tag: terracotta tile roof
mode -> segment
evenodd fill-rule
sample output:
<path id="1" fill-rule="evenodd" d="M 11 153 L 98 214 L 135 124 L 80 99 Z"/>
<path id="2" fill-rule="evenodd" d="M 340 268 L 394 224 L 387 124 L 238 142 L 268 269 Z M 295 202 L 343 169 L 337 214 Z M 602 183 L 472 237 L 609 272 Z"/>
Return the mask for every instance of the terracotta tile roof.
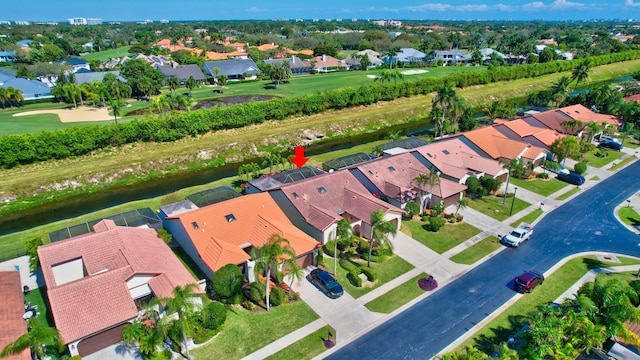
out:
<path id="1" fill-rule="evenodd" d="M 126 282 L 136 275 L 151 276 L 150 285 L 156 297 L 167 297 L 172 295 L 171 290 L 177 285 L 196 284 L 195 280 L 169 248 L 157 235 L 155 230 L 146 228 L 117 227 L 112 220 L 104 220 L 93 226 L 96 232 L 41 246 L 38 251 L 53 317 L 57 327 L 66 343 L 82 338 L 118 324 L 137 316 L 137 309 Z M 84 274 L 79 274 L 77 279 L 66 282 L 57 279 L 53 269 L 58 265 L 68 263 L 81 259 Z M 154 280 L 158 276 L 163 278 Z"/>
<path id="2" fill-rule="evenodd" d="M 386 213 L 391 212 L 403 213 L 403 211 L 387 203 L 375 198 L 349 171 L 345 169 L 299 181 L 291 184 L 286 185 L 275 191 L 281 191 L 289 200 L 305 220 L 305 221 L 321 231 L 325 231 L 330 226 L 341 219 L 340 213 L 346 212 L 365 222 L 369 222 L 371 211 L 380 210 Z"/>
<path id="3" fill-rule="evenodd" d="M 616 117 L 612 115 L 606 114 L 597 113 L 580 104 L 579 104 L 569 106 L 560 108 L 558 110 L 574 119 L 579 120 L 585 124 L 585 125 L 591 122 L 595 122 L 599 124 L 604 123 L 619 126 L 623 123 Z"/>
<path id="4" fill-rule="evenodd" d="M 26 322 L 22 317 L 24 313 L 24 300 L 22 290 L 22 286 L 19 271 L 0 271 L 0 294 L 2 297 L 2 302 L 0 302 L 0 349 L 4 349 L 9 344 L 13 342 L 27 332 Z M 19 354 L 8 356 L 4 359 L 15 360 L 31 360 L 30 351 L 27 349 Z"/>
<path id="5" fill-rule="evenodd" d="M 263 51 L 274 50 L 279 48 L 279 46 L 272 43 L 268 44 L 264 44 L 257 47 L 259 49 L 257 50 Z"/>
<path id="6" fill-rule="evenodd" d="M 572 132 L 565 126 L 561 124 L 566 121 L 570 121 L 573 119 L 566 114 L 560 111 L 556 110 L 548 110 L 550 111 L 541 112 L 536 114 L 528 115 L 537 120 L 546 126 L 551 129 L 559 132 L 563 134 L 569 134 Z"/>
<path id="7" fill-rule="evenodd" d="M 459 180 L 469 174 L 484 173 L 488 175 L 495 176 L 499 174 L 503 171 L 503 167 L 498 161 L 483 157 L 477 153 L 467 145 L 460 138 L 454 138 L 443 141 L 439 141 L 414 149 L 432 164 L 443 174 Z"/>
<path id="8" fill-rule="evenodd" d="M 546 149 L 531 145 L 525 142 L 507 138 L 494 127 L 490 126 L 466 132 L 460 135 L 466 138 L 494 159 L 498 159 L 502 158 L 510 160 L 518 158 L 526 153 L 529 157 L 533 152 L 543 153 Z"/>
<path id="9" fill-rule="evenodd" d="M 327 68 L 332 67 L 347 67 L 346 63 L 331 56 L 327 55 L 323 55 L 321 56 L 317 56 L 307 61 L 311 64 L 314 60 L 316 64 L 312 67 L 315 69 Z"/>
<path id="10" fill-rule="evenodd" d="M 557 139 L 566 136 L 548 128 L 536 120 L 527 122 L 523 119 L 517 119 L 515 120 L 505 122 L 501 125 L 494 126 L 494 127 L 503 126 L 510 130 L 522 138 L 530 137 L 534 138 L 546 146 L 548 147 Z"/>
<path id="11" fill-rule="evenodd" d="M 294 226 L 267 192 L 238 197 L 204 207 L 187 213 L 181 214 L 171 218 L 179 220 L 193 243 L 200 256 L 210 269 L 215 271 L 227 264 L 241 264 L 251 257 L 242 249 L 250 245 L 257 247 L 263 245 L 273 234 L 277 234 L 289 240 L 297 255 L 303 255 L 313 250 L 319 243 Z"/>
<path id="12" fill-rule="evenodd" d="M 636 94 L 624 98 L 625 101 L 633 101 L 640 102 L 640 94 Z"/>

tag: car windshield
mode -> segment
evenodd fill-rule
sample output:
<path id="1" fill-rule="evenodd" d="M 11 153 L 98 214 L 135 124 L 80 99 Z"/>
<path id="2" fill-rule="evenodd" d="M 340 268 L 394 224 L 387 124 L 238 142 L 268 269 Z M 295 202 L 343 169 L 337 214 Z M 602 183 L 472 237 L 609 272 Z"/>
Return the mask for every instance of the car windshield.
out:
<path id="1" fill-rule="evenodd" d="M 519 237 L 521 236 L 520 232 L 513 230 L 515 231 L 512 231 L 510 235 L 515 237 Z"/>
<path id="2" fill-rule="evenodd" d="M 337 284 L 337 282 L 332 278 L 327 278 L 326 280 L 325 278 L 325 283 L 328 288 L 332 288 L 336 286 Z"/>

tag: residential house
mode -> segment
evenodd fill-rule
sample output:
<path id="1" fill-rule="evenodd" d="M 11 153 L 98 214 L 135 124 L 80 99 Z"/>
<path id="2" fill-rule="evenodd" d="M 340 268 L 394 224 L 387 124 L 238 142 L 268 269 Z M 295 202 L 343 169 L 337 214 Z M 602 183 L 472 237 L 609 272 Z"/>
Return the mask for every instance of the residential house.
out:
<path id="1" fill-rule="evenodd" d="M 263 246 L 274 234 L 278 235 L 288 240 L 296 253 L 298 265 L 305 267 L 314 264 L 318 242 L 293 225 L 267 192 L 242 196 L 199 208 L 189 201 L 169 206 L 162 206 L 160 214 L 166 228 L 185 251 L 209 278 L 219 269 L 228 264 L 239 265 L 249 280 L 253 282 L 253 262 L 250 255 L 251 249 Z"/>
<path id="2" fill-rule="evenodd" d="M 450 50 L 435 50 L 434 61 L 435 63 L 439 63 L 440 61 L 445 65 L 454 65 L 459 63 L 466 64 L 470 61 L 471 57 L 470 55 L 456 49 Z"/>
<path id="3" fill-rule="evenodd" d="M 25 40 L 21 40 L 15 43 L 18 46 L 22 49 L 28 51 L 32 50 L 31 49 L 31 47 L 34 42 L 34 40 L 26 39 Z"/>
<path id="4" fill-rule="evenodd" d="M 262 61 L 265 63 L 274 65 L 275 64 L 281 64 L 287 61 L 291 70 L 291 74 L 295 76 L 296 75 L 302 75 L 311 74 L 312 68 L 310 64 L 301 60 L 299 57 L 293 56 L 287 58 L 267 59 Z"/>
<path id="5" fill-rule="evenodd" d="M 315 239 L 323 244 L 336 237 L 337 222 L 344 218 L 348 219 L 357 235 L 369 239 L 371 235 L 370 217 L 372 212 L 380 210 L 385 214 L 384 219 L 391 222 L 399 229 L 403 210 L 373 196 L 349 171 L 345 169 L 295 182 L 270 191 L 269 193 L 291 221 L 296 226 Z"/>
<path id="6" fill-rule="evenodd" d="M 384 62 L 380 58 L 380 54 L 370 49 L 359 51 L 349 56 L 345 60 L 346 64 L 351 68 L 360 66 L 360 59 L 363 55 L 367 56 L 370 63 L 369 68 L 381 66 Z"/>
<path id="7" fill-rule="evenodd" d="M 487 175 L 502 181 L 506 180 L 507 175 L 507 171 L 502 164 L 495 160 L 482 156 L 476 152 L 462 140 L 458 138 L 452 138 L 445 141 L 438 141 L 415 149 L 410 153 L 431 170 L 439 172 L 441 178 L 450 180 L 462 184 L 466 184 L 467 179 L 472 176 L 478 178 Z"/>
<path id="8" fill-rule="evenodd" d="M 17 78 L 16 77 L 16 73 L 14 71 L 2 68 L 0 68 L 0 86 L 2 86 L 6 81 Z"/>
<path id="9" fill-rule="evenodd" d="M 169 58 L 165 56 L 161 55 L 153 55 L 135 54 L 129 59 L 140 59 L 148 63 L 153 67 L 156 68 L 160 66 L 167 65 L 171 65 L 175 63 Z M 123 61 L 123 63 L 125 62 L 127 61 Z"/>
<path id="10" fill-rule="evenodd" d="M 332 72 L 342 70 L 348 70 L 349 67 L 344 60 L 340 60 L 333 57 L 329 55 L 321 55 L 305 61 L 307 63 L 312 67 L 313 71 L 321 72 L 325 73 L 328 72 Z"/>
<path id="11" fill-rule="evenodd" d="M 516 140 L 508 138 L 493 126 L 489 126 L 455 135 L 449 138 L 458 138 L 462 141 L 474 151 L 482 156 L 490 158 L 499 161 L 508 162 L 521 159 L 525 165 L 532 164 L 537 167 L 546 158 L 548 151 L 541 147 L 535 146 L 521 140 Z"/>
<path id="12" fill-rule="evenodd" d="M 16 51 L 14 50 L 12 51 L 0 51 L 0 62 L 14 62 L 17 60 L 16 57 Z"/>
<path id="13" fill-rule="evenodd" d="M 22 90 L 22 94 L 25 101 L 40 99 L 53 98 L 53 95 L 51 95 L 51 88 L 39 81 L 22 78 L 13 78 L 5 81 L 0 87 L 6 88 L 11 87 Z"/>
<path id="14" fill-rule="evenodd" d="M 92 83 L 96 81 L 102 82 L 104 78 L 107 74 L 112 74 L 116 76 L 121 82 L 126 82 L 126 79 L 120 75 L 120 71 L 113 71 L 91 72 L 82 72 L 80 71 L 74 75 L 75 79 L 75 83 L 79 85 L 86 83 Z"/>
<path id="15" fill-rule="evenodd" d="M 252 59 L 237 59 L 235 60 L 229 60 L 206 62 L 204 63 L 203 68 L 207 76 L 213 77 L 215 78 L 222 75 L 226 76 L 230 80 L 252 80 L 257 78 L 257 76 L 260 72 L 259 68 Z M 219 72 L 214 71 L 217 68 Z"/>
<path id="16" fill-rule="evenodd" d="M 86 60 L 78 58 L 69 58 L 63 61 L 70 65 L 71 65 L 74 73 L 78 72 L 81 69 L 86 69 L 87 71 L 91 71 L 90 65 Z"/>
<path id="17" fill-rule="evenodd" d="M 389 56 L 385 56 L 381 59 L 386 63 L 395 63 L 399 62 L 406 63 L 425 61 L 426 57 L 426 54 L 415 49 L 411 48 L 401 48 L 399 53 L 394 54 L 396 55 L 391 57 Z"/>
<path id="18" fill-rule="evenodd" d="M 52 316 L 58 330 L 71 355 L 79 355 L 83 357 L 106 347 L 120 342 L 123 328 L 137 318 L 142 306 L 151 299 L 171 297 L 174 287 L 198 283 L 153 229 L 124 227 L 117 226 L 112 220 L 103 220 L 94 226 L 95 232 L 40 246 L 37 250 L 45 283 Z M 204 293 L 200 285 L 195 292 Z"/>
<path id="19" fill-rule="evenodd" d="M 535 146 L 544 148 L 548 150 L 553 142 L 565 136 L 557 131 L 547 127 L 542 123 L 536 120 L 534 117 L 529 116 L 524 118 L 509 121 L 496 119 L 493 126 L 497 130 L 507 137 L 511 139 L 523 141 Z"/>
<path id="20" fill-rule="evenodd" d="M 23 294 L 23 289 L 19 271 L 0 271 L 0 294 L 2 294 L 2 302 L 0 302 L 0 349 L 4 349 L 8 345 L 16 341 L 18 338 L 27 333 L 27 329 L 26 322 L 23 317 L 25 313 L 25 306 Z M 12 360 L 31 360 L 30 350 L 28 348 L 18 354 L 6 356 L 5 359 Z"/>
<path id="21" fill-rule="evenodd" d="M 559 111 L 571 117 L 572 119 L 581 121 L 585 126 L 590 123 L 594 122 L 598 124 L 608 124 L 615 127 L 623 126 L 623 121 L 616 117 L 612 115 L 599 113 L 595 112 L 581 104 L 576 104 L 574 105 L 568 106 L 557 109 Z"/>
<path id="22" fill-rule="evenodd" d="M 423 208 L 430 208 L 435 204 L 443 203 L 446 207 L 454 204 L 462 198 L 466 186 L 457 182 L 440 177 L 438 185 L 428 186 L 422 190 L 414 180 L 419 176 L 436 170 L 431 170 L 410 153 L 404 153 L 398 155 L 386 157 L 355 166 L 349 170 L 372 194 L 377 194 L 385 197 L 390 204 L 403 209 L 408 201 L 416 201 Z"/>
<path id="23" fill-rule="evenodd" d="M 327 172 L 317 168 L 309 166 L 302 166 L 304 167 L 278 172 L 269 176 L 264 176 L 258 179 L 255 179 L 249 182 L 249 186 L 246 190 L 247 194 L 262 192 L 278 188 L 286 184 L 324 174 Z"/>
<path id="24" fill-rule="evenodd" d="M 173 64 L 171 65 L 164 65 L 156 67 L 161 71 L 165 78 L 175 77 L 179 79 L 181 85 L 183 85 L 189 77 L 193 77 L 197 81 L 201 83 L 206 83 L 207 78 L 199 67 L 195 64 L 181 65 Z"/>

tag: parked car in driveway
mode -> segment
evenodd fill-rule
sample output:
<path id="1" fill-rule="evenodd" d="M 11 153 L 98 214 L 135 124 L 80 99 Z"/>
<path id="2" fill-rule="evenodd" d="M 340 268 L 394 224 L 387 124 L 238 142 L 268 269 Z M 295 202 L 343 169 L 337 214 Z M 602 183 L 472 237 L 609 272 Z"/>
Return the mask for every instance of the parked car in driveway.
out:
<path id="1" fill-rule="evenodd" d="M 573 172 L 571 172 L 567 174 L 558 174 L 557 179 L 561 180 L 574 185 L 582 185 L 585 183 L 585 179 L 583 176 Z"/>
<path id="2" fill-rule="evenodd" d="M 339 298 L 344 292 L 342 286 L 334 279 L 332 275 L 325 271 L 320 269 L 315 269 L 311 271 L 309 277 L 310 281 L 315 285 L 329 297 L 333 299 Z"/>
<path id="3" fill-rule="evenodd" d="M 516 291 L 520 292 L 525 293 L 531 292 L 536 286 L 541 285 L 544 281 L 544 277 L 541 273 L 534 271 L 526 271 L 515 280 L 515 287 Z"/>
<path id="4" fill-rule="evenodd" d="M 612 149 L 617 151 L 621 151 L 623 146 L 622 145 L 621 143 L 611 141 L 613 142 L 601 142 L 599 145 L 600 147 Z"/>

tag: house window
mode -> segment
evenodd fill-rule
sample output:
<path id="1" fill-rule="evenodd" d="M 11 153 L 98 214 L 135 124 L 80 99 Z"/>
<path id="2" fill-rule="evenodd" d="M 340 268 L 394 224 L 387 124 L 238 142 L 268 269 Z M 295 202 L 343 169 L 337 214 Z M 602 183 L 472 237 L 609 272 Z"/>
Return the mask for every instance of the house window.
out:
<path id="1" fill-rule="evenodd" d="M 193 223 L 192 221 L 192 225 L 194 229 L 199 229 L 199 227 L 198 223 L 194 221 Z"/>
<path id="2" fill-rule="evenodd" d="M 226 217 L 224 218 L 228 221 L 226 222 L 231 222 L 236 220 L 235 216 L 232 214 L 228 214 L 224 216 Z"/>
<path id="3" fill-rule="evenodd" d="M 393 172 L 394 171 L 396 171 L 396 168 L 392 166 L 389 166 L 388 169 Z"/>
<path id="4" fill-rule="evenodd" d="M 375 173 L 371 170 L 368 170 L 368 172 L 371 176 L 372 175 Z"/>
<path id="5" fill-rule="evenodd" d="M 444 151 L 443 149 L 443 153 L 447 155 L 451 154 L 450 153 L 449 151 L 445 149 Z"/>
<path id="6" fill-rule="evenodd" d="M 327 192 L 326 188 L 322 187 L 318 187 L 320 188 L 317 188 L 317 191 L 321 194 L 323 194 Z"/>
<path id="7" fill-rule="evenodd" d="M 292 193 L 292 194 L 295 199 L 298 199 L 299 197 L 299 195 L 295 192 Z"/>

